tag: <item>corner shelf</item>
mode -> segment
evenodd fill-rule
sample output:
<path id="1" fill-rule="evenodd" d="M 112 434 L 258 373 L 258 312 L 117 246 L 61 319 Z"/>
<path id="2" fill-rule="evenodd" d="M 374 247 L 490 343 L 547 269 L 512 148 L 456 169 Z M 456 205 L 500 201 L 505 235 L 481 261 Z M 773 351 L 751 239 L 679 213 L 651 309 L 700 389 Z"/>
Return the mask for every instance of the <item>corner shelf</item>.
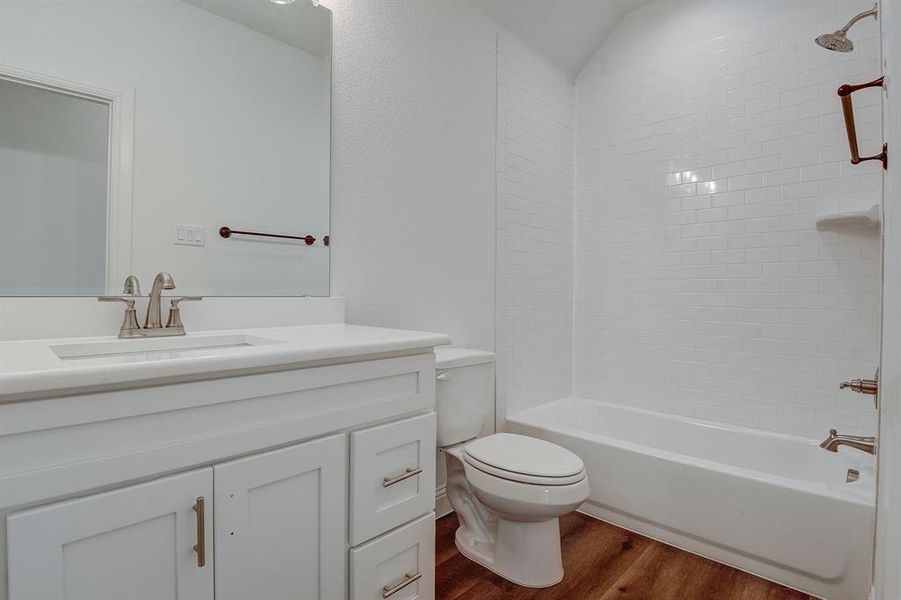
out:
<path id="1" fill-rule="evenodd" d="M 822 231 L 848 229 L 852 228 L 857 229 L 880 229 L 881 223 L 879 205 L 874 205 L 867 209 L 828 213 L 817 216 L 816 225 L 816 229 Z"/>

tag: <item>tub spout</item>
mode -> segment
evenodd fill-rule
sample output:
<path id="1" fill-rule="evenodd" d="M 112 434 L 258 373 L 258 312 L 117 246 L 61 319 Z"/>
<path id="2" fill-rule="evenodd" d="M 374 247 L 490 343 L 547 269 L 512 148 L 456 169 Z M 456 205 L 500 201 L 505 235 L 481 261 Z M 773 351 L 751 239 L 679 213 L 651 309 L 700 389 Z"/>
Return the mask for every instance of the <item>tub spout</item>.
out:
<path id="1" fill-rule="evenodd" d="M 828 438 L 820 443 L 820 447 L 831 452 L 837 452 L 839 446 L 845 445 L 874 455 L 876 454 L 876 441 L 875 437 L 845 435 L 839 434 L 836 429 L 830 429 L 830 434 Z"/>

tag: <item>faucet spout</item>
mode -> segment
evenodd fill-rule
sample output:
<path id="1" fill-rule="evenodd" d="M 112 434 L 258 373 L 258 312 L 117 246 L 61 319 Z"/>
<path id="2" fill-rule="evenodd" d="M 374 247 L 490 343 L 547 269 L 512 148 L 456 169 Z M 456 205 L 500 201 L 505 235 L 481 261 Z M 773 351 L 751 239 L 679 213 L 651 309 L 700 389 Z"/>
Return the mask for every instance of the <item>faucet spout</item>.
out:
<path id="1" fill-rule="evenodd" d="M 161 296 L 163 290 L 168 290 L 175 289 L 175 285 L 173 277 L 168 272 L 161 272 L 156 275 L 150 294 L 148 306 L 144 325 L 144 329 L 157 329 L 162 327 L 161 318 Z"/>
<path id="2" fill-rule="evenodd" d="M 875 437 L 863 436 L 857 436 L 838 434 L 837 429 L 830 429 L 830 434 L 828 438 L 819 444 L 820 447 L 831 452 L 837 452 L 839 447 L 844 445 L 875 455 L 876 453 L 876 441 Z"/>

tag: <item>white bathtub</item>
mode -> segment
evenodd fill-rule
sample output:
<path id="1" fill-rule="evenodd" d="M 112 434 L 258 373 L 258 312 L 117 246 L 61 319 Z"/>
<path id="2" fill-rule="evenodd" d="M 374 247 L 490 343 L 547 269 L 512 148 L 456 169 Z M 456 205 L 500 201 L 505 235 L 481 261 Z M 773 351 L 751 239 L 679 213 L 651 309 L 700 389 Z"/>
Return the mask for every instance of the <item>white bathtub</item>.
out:
<path id="1" fill-rule="evenodd" d="M 583 512 L 712 559 L 830 600 L 865 600 L 869 595 L 874 523 L 875 485 L 873 456 L 847 448 L 833 454 L 818 447 L 816 441 L 581 399 L 564 399 L 513 416 L 507 419 L 507 430 L 540 437 L 568 448 L 584 459 L 592 492 Z M 846 483 L 849 468 L 860 472 L 858 481 Z"/>

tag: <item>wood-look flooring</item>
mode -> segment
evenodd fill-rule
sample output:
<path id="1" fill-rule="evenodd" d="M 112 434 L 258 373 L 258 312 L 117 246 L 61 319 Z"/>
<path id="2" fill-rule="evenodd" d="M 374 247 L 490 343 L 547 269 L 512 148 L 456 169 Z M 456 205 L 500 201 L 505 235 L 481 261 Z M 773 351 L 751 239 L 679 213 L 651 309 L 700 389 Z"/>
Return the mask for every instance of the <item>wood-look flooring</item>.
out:
<path id="1" fill-rule="evenodd" d="M 436 595 L 439 600 L 492 600 L 497 599 L 588 600 L 817 600 L 812 597 L 735 569 L 675 548 L 609 524 L 578 513 L 574 513 L 561 518 L 561 532 L 565 577 L 558 585 L 540 590 L 525 588 L 511 583 L 462 556 L 455 547 L 454 538 L 457 522 L 456 516 L 452 514 L 437 520 L 436 569 Z"/>

